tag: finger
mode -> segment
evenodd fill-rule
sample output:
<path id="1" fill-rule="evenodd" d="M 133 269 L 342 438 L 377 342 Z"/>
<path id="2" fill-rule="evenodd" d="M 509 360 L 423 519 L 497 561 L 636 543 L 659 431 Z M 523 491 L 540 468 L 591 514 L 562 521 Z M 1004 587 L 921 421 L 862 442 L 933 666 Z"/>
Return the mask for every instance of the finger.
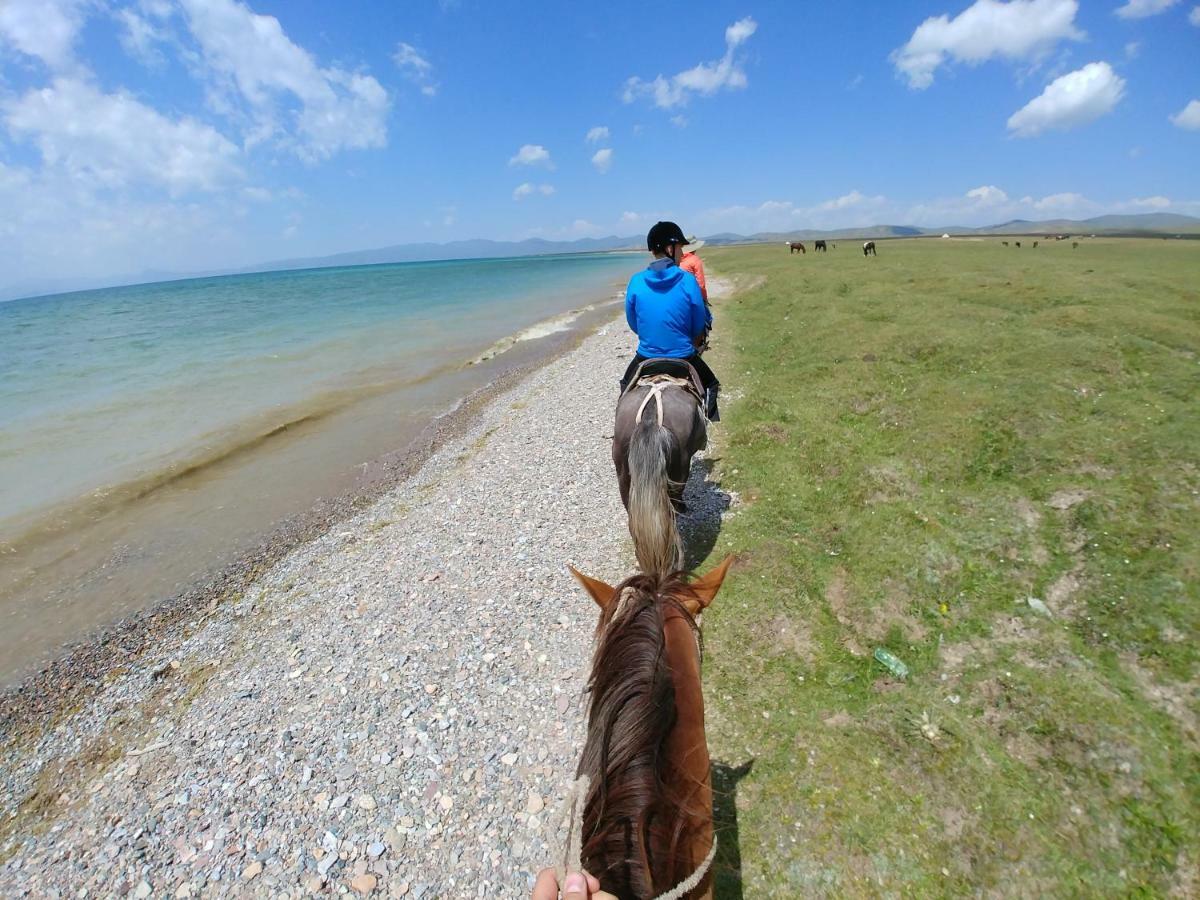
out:
<path id="1" fill-rule="evenodd" d="M 531 900 L 558 900 L 558 885 L 555 870 L 549 867 L 539 871 L 531 896 Z"/>
<path id="2" fill-rule="evenodd" d="M 600 890 L 600 884 L 597 878 L 584 870 L 583 873 L 586 877 L 588 890 L 590 895 L 593 895 Z"/>
<path id="3" fill-rule="evenodd" d="M 566 875 L 563 884 L 563 900 L 588 900 L 588 887 L 587 880 L 582 873 L 574 872 Z"/>

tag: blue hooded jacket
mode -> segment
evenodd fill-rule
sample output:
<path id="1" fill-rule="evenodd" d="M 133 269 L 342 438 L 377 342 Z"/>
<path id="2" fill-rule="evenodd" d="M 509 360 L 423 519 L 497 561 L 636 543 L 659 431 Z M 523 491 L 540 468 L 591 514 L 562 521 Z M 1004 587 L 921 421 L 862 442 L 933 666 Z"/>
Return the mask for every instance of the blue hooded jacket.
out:
<path id="1" fill-rule="evenodd" d="M 626 290 L 625 305 L 627 322 L 639 338 L 637 353 L 646 358 L 660 357 L 681 358 L 692 356 L 695 352 L 694 342 L 712 323 L 711 315 L 705 306 L 698 282 L 692 274 L 681 269 L 670 259 L 658 259 L 646 269 L 633 275 Z"/>

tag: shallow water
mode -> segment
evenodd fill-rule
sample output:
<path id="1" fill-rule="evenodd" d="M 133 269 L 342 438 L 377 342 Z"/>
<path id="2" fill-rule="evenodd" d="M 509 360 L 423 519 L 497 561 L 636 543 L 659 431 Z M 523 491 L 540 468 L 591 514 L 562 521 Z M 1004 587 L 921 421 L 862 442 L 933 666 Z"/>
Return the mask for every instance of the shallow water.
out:
<path id="1" fill-rule="evenodd" d="M 9 682 L 96 627 L 171 596 L 214 571 L 282 520 L 310 508 L 315 500 L 361 486 L 373 459 L 406 446 L 433 417 L 513 363 L 530 360 L 597 312 L 576 318 L 564 312 L 609 301 L 641 257 L 604 255 L 404 264 L 234 276 L 61 295 L 0 304 L 0 681 Z"/>

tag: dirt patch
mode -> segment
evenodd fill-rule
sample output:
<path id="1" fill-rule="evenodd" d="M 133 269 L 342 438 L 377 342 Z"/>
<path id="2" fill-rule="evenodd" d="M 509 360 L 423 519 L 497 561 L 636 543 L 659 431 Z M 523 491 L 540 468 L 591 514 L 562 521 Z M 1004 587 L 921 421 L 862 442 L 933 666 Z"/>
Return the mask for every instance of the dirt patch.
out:
<path id="1" fill-rule="evenodd" d="M 871 619 L 863 627 L 864 633 L 873 640 L 882 641 L 893 627 L 898 627 L 908 641 L 915 643 L 924 640 L 928 635 L 928 629 L 912 615 L 914 603 L 903 584 L 892 579 L 887 579 L 884 583 L 885 594 L 869 613 Z"/>
<path id="2" fill-rule="evenodd" d="M 1200 749 L 1200 722 L 1195 711 L 1200 701 L 1200 684 L 1195 679 L 1182 683 L 1164 683 L 1156 681 L 1153 672 L 1143 667 L 1136 653 L 1129 652 L 1120 654 L 1121 664 L 1134 680 L 1142 694 L 1152 705 L 1172 718 L 1178 725 L 1192 749 Z"/>
<path id="3" fill-rule="evenodd" d="M 1062 575 L 1049 586 L 1046 591 L 1045 602 L 1054 615 L 1073 619 L 1077 612 L 1077 604 L 1074 599 L 1082 584 L 1078 568 Z"/>
<path id="4" fill-rule="evenodd" d="M 917 493 L 916 486 L 910 478 L 895 465 L 887 464 L 871 467 L 866 473 L 873 483 L 875 490 L 867 499 L 867 504 L 873 504 L 914 498 Z"/>
<path id="5" fill-rule="evenodd" d="M 973 823 L 974 817 L 962 808 L 956 807 L 949 807 L 940 811 L 939 816 L 942 822 L 945 836 L 947 840 L 956 840 L 962 837 L 968 826 Z"/>
<path id="6" fill-rule="evenodd" d="M 1041 513 L 1029 499 L 1022 497 L 1015 502 L 1014 506 L 1018 517 L 1025 527 L 1032 530 L 1037 528 L 1041 521 Z"/>
<path id="7" fill-rule="evenodd" d="M 1090 497 L 1092 492 L 1084 489 L 1065 489 L 1056 492 L 1047 500 L 1047 505 L 1054 509 L 1064 511 L 1077 505 Z"/>
<path id="8" fill-rule="evenodd" d="M 811 631 L 805 622 L 783 614 L 779 614 L 772 618 L 766 626 L 766 633 L 762 637 L 764 646 L 772 648 L 776 655 L 784 655 L 798 657 L 807 665 L 812 666 L 817 658 L 818 647 L 812 636 Z"/>
<path id="9" fill-rule="evenodd" d="M 855 720 L 846 710 L 841 710 L 822 720 L 823 724 L 831 728 L 844 728 L 853 724 Z"/>
<path id="10" fill-rule="evenodd" d="M 833 573 L 825 589 L 825 599 L 833 615 L 840 624 L 848 626 L 852 624 L 849 614 L 849 594 L 845 572 L 839 569 Z"/>
<path id="11" fill-rule="evenodd" d="M 751 430 L 756 438 L 761 438 L 768 441 L 776 443 L 787 443 L 789 438 L 788 432 L 780 425 L 773 423 L 758 424 Z"/>

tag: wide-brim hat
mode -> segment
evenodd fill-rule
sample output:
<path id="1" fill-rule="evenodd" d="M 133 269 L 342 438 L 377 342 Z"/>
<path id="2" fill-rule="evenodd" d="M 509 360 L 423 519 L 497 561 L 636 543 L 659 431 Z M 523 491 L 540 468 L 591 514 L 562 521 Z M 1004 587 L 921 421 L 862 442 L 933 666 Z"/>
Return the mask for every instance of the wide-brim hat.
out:
<path id="1" fill-rule="evenodd" d="M 706 242 L 702 239 L 697 239 L 694 235 L 685 246 L 688 251 L 694 252 L 704 246 Z"/>

